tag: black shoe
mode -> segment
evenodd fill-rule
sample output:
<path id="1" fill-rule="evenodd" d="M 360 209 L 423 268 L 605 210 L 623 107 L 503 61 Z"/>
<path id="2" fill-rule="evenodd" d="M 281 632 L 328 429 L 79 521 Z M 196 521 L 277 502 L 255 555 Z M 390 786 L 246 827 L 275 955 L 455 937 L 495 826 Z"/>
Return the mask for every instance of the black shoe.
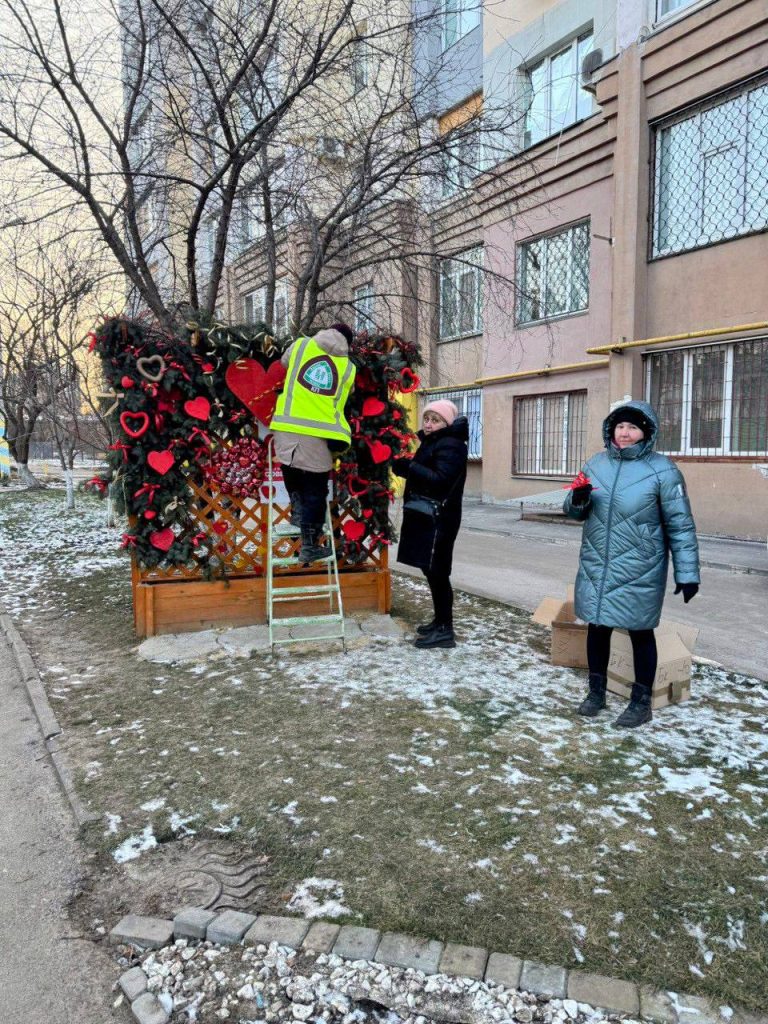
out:
<path id="1" fill-rule="evenodd" d="M 651 688 L 635 683 L 632 687 L 630 702 L 618 718 L 614 721 L 613 726 L 621 728 L 635 728 L 652 721 Z"/>
<path id="2" fill-rule="evenodd" d="M 432 632 L 436 628 L 437 624 L 435 618 L 432 621 L 426 624 L 423 624 L 416 627 L 416 632 L 418 636 L 425 636 Z"/>
<path id="3" fill-rule="evenodd" d="M 414 647 L 422 649 L 431 648 L 456 648 L 456 642 L 454 632 L 452 626 L 440 625 L 436 625 L 434 629 L 430 632 L 417 638 L 414 643 Z"/>
<path id="4" fill-rule="evenodd" d="M 312 524 L 301 527 L 302 544 L 298 556 L 300 563 L 306 565 L 330 557 L 331 553 L 330 546 L 326 543 L 321 543 L 323 535 L 323 524 Z"/>
<path id="5" fill-rule="evenodd" d="M 588 718 L 596 717 L 600 711 L 606 708 L 606 700 L 607 678 L 605 675 L 601 675 L 594 673 L 590 673 L 589 678 L 589 692 L 587 697 L 581 704 L 577 710 L 578 714 Z"/>

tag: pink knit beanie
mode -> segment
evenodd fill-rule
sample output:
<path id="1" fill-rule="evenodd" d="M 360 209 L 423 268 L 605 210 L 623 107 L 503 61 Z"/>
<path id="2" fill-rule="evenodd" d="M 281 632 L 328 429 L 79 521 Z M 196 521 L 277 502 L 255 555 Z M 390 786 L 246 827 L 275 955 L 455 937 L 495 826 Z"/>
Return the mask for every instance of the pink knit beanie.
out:
<path id="1" fill-rule="evenodd" d="M 458 415 L 458 409 L 454 403 L 445 399 L 441 399 L 428 403 L 422 411 L 422 416 L 429 411 L 434 412 L 445 420 L 446 424 L 450 426 L 454 421 Z"/>

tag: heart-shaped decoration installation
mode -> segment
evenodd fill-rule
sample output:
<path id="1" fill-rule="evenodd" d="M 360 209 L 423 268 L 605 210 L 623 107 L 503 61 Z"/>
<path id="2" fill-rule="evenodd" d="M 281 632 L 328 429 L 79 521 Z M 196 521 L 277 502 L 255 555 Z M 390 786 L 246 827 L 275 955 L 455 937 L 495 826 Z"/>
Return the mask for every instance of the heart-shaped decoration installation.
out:
<path id="1" fill-rule="evenodd" d="M 165 475 L 172 467 L 175 463 L 175 458 L 170 450 L 156 451 L 149 451 L 147 458 L 147 462 L 151 468 L 161 475 Z"/>
<path id="2" fill-rule="evenodd" d="M 229 389 L 249 410 L 252 414 L 266 426 L 270 423 L 277 401 L 276 389 L 285 379 L 286 369 L 279 360 L 271 364 L 267 370 L 255 359 L 244 358 L 237 360 L 229 365 L 225 374 L 225 381 Z"/>
<path id="3" fill-rule="evenodd" d="M 366 532 L 366 527 L 364 523 L 352 519 L 348 519 L 342 523 L 342 530 L 349 541 L 358 541 L 362 539 Z"/>
<path id="4" fill-rule="evenodd" d="M 399 385 L 400 392 L 406 394 L 411 393 L 421 386 L 421 382 L 419 376 L 412 371 L 409 367 L 404 367 L 401 371 Z"/>
<path id="5" fill-rule="evenodd" d="M 391 458 L 392 454 L 391 447 L 378 440 L 368 443 L 368 445 L 372 460 L 376 465 L 386 461 Z"/>
<path id="6" fill-rule="evenodd" d="M 199 396 L 194 399 L 184 402 L 184 410 L 189 416 L 202 421 L 207 421 L 210 416 L 210 403 L 208 399 L 202 396 Z"/>
<path id="7" fill-rule="evenodd" d="M 365 417 L 373 417 L 381 415 L 386 409 L 386 404 L 378 398 L 372 396 L 365 399 L 362 408 L 362 415 Z"/>
<path id="8" fill-rule="evenodd" d="M 167 552 L 175 541 L 175 535 L 172 528 L 168 527 L 159 531 L 155 531 L 150 534 L 150 543 L 156 548 L 162 551 Z"/>
<path id="9" fill-rule="evenodd" d="M 119 421 L 125 433 L 130 437 L 135 439 L 141 437 L 148 429 L 150 422 L 149 415 L 145 412 L 132 412 L 126 411 L 120 414 Z M 130 425 L 135 422 L 135 426 Z"/>
<path id="10" fill-rule="evenodd" d="M 138 358 L 136 364 L 139 373 L 148 380 L 152 382 L 159 382 L 166 371 L 167 367 L 164 359 L 159 353 L 151 356 Z M 150 368 L 157 367 L 154 371 Z"/>
<path id="11" fill-rule="evenodd" d="M 357 476 L 350 476 L 347 482 L 347 489 L 351 497 L 357 497 L 365 493 L 369 490 L 370 482 L 363 479 Z"/>

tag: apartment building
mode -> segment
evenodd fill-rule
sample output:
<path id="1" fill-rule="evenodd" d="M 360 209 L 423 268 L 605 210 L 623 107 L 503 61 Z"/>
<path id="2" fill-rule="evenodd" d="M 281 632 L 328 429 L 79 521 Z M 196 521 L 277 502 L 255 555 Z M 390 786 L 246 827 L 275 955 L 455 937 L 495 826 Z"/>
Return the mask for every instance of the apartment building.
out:
<path id="1" fill-rule="evenodd" d="M 504 502 L 560 487 L 601 444 L 600 425 L 611 403 L 626 395 L 648 398 L 663 422 L 658 447 L 677 459 L 686 476 L 699 527 L 705 533 L 764 538 L 768 524 L 768 490 L 754 464 L 768 461 L 768 12 L 764 0 L 505 0 L 484 8 L 451 0 L 441 38 L 430 41 L 445 54 L 445 85 L 427 98 L 438 124 L 451 125 L 479 104 L 516 112 L 500 138 L 479 155 L 472 203 L 447 200 L 431 214 L 444 256 L 433 270 L 432 295 L 439 312 L 421 345 L 428 356 L 428 397 L 449 395 L 471 416 L 473 463 L 468 488 L 487 500 Z"/>

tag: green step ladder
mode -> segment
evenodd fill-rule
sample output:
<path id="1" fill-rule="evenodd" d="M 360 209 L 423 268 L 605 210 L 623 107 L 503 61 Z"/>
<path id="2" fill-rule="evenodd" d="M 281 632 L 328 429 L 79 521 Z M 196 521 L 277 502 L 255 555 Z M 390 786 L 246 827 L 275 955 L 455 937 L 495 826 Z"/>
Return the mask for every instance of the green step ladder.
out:
<path id="1" fill-rule="evenodd" d="M 267 515 L 267 611 L 270 643 L 273 653 L 276 645 L 324 640 L 341 642 L 346 654 L 344 618 L 341 591 L 334 539 L 330 500 L 326 501 L 325 527 L 331 554 L 311 565 L 324 565 L 326 570 L 326 582 L 322 584 L 276 586 L 276 580 L 290 577 L 275 575 L 275 568 L 301 564 L 298 556 L 279 557 L 274 554 L 274 546 L 278 539 L 300 536 L 300 528 L 275 525 L 273 461 L 273 447 L 269 444 L 268 479 L 269 493 Z M 307 601 L 328 601 L 328 612 L 309 616 L 275 616 L 276 607 L 290 602 Z M 289 634 L 293 626 L 317 626 L 317 635 L 294 637 Z"/>

